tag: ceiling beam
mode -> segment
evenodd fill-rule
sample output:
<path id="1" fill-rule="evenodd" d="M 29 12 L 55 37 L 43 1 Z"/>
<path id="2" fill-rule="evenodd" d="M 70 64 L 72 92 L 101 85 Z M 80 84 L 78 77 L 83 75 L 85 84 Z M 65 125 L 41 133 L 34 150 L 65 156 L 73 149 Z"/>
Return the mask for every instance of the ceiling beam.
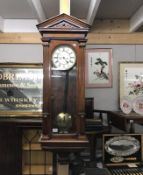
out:
<path id="1" fill-rule="evenodd" d="M 143 44 L 143 32 L 133 33 L 116 33 L 118 34 L 112 33 L 96 33 L 92 32 L 94 33 L 89 33 L 87 36 L 88 42 L 87 40 L 87 44 L 97 45 L 100 44 L 108 44 L 106 45 L 113 44 L 128 44 L 132 45 L 137 44 Z M 17 32 L 19 33 L 0 33 L 0 44 L 36 44 L 40 44 L 41 46 L 41 36 L 39 32 L 31 33 L 21 33 Z"/>
<path id="2" fill-rule="evenodd" d="M 134 32 L 138 30 L 141 26 L 142 24 L 143 26 L 143 5 L 139 8 L 138 12 L 137 10 L 136 12 L 130 19 L 130 30 L 129 28 L 130 32 Z"/>
<path id="3" fill-rule="evenodd" d="M 87 23 L 91 25 L 92 25 L 97 12 L 99 5 L 101 1 L 102 0 L 91 0 L 89 7 L 89 8 L 87 16 Z"/>
<path id="4" fill-rule="evenodd" d="M 38 22 L 42 22 L 42 21 L 46 20 L 46 16 L 44 12 L 44 10 L 41 4 L 40 0 L 27 0 L 32 9 L 35 14 L 38 21 Z"/>
<path id="5" fill-rule="evenodd" d="M 3 32 L 4 28 L 4 20 L 0 15 L 0 32 Z"/>
<path id="6" fill-rule="evenodd" d="M 60 0 L 60 9 L 59 7 L 60 11 L 60 14 L 64 13 L 68 15 L 70 15 L 70 0 Z"/>

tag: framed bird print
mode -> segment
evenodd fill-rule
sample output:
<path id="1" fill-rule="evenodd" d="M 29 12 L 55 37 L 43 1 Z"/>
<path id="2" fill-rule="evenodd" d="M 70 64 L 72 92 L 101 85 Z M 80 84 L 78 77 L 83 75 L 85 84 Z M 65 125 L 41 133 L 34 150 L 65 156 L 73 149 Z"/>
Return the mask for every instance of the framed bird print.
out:
<path id="1" fill-rule="evenodd" d="M 86 62 L 85 82 L 85 86 L 88 88 L 95 88 L 108 87 L 112 87 L 112 49 L 87 49 L 86 52 Z"/>

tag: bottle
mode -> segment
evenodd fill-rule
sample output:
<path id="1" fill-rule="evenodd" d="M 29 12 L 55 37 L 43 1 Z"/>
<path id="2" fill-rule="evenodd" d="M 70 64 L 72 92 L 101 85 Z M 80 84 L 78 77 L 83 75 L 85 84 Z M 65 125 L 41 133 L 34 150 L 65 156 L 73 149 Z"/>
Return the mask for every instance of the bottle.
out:
<path id="1" fill-rule="evenodd" d="M 135 133 L 135 131 L 134 120 L 131 120 L 129 121 L 130 125 L 129 123 L 130 128 L 129 129 L 129 133 Z"/>

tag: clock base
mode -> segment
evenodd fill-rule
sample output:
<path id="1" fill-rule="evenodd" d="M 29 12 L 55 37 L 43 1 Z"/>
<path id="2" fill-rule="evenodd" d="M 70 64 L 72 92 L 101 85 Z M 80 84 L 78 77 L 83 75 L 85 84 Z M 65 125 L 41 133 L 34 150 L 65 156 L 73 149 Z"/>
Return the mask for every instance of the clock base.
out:
<path id="1" fill-rule="evenodd" d="M 85 135 L 81 136 L 78 136 L 74 134 L 54 134 L 53 133 L 52 138 L 48 139 L 45 139 L 45 137 L 41 136 L 40 140 L 39 140 L 41 144 L 42 148 L 42 149 L 47 150 L 62 150 L 66 151 L 67 149 L 67 151 L 71 150 L 73 151 L 85 149 L 89 147 L 89 143 L 87 137 Z"/>

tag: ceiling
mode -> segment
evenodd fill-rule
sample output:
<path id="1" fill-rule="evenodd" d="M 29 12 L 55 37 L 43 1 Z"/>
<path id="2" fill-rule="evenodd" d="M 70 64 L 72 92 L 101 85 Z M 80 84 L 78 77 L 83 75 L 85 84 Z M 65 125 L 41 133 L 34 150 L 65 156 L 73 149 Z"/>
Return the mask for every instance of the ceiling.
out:
<path id="1" fill-rule="evenodd" d="M 92 25 L 96 19 L 122 19 L 129 20 L 131 25 L 131 31 L 135 31 L 142 27 L 143 23 L 143 0 L 71 0 L 70 3 L 70 15 L 74 16 L 78 18 L 86 20 L 86 22 Z M 25 21 L 32 20 L 36 20 L 38 24 L 39 23 L 46 19 L 59 14 L 59 0 L 0 0 L 0 31 L 4 32 L 8 30 L 6 30 L 6 26 L 8 26 L 8 22 L 16 20 L 25 20 Z M 35 23 L 30 23 L 34 25 L 35 25 L 36 21 Z M 12 23 L 15 24 L 16 26 L 16 23 Z M 18 25 L 18 21 L 17 22 Z"/>

